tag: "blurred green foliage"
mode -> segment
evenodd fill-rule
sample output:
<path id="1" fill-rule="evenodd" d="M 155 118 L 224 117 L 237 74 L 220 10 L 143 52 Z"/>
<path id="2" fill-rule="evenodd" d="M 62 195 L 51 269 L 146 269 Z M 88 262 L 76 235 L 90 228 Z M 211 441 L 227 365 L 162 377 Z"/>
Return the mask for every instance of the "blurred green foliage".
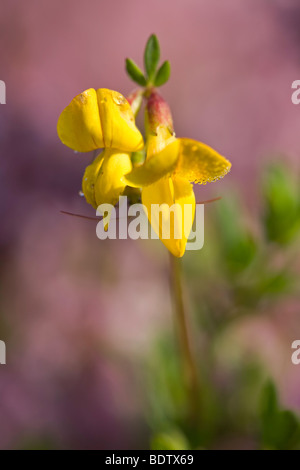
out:
<path id="1" fill-rule="evenodd" d="M 278 402 L 277 393 L 275 386 L 272 382 L 268 382 L 263 390 L 261 412 L 261 437 L 263 448 L 271 450 L 300 450 L 300 422 L 297 416 L 289 410 L 282 410 Z"/>
<path id="2" fill-rule="evenodd" d="M 300 226 L 300 190 L 299 181 L 291 172 L 287 167 L 282 164 L 278 164 L 270 167 L 264 178 L 263 183 L 264 209 L 264 226 L 266 235 L 269 241 L 284 245 L 290 243 L 298 234 Z"/>
<path id="3" fill-rule="evenodd" d="M 192 310 L 192 331 L 194 340 L 200 380 L 200 417 L 196 424 L 191 422 L 188 415 L 188 395 L 184 385 L 180 356 L 175 339 L 170 332 L 163 334 L 155 345 L 147 369 L 148 422 L 152 433 L 151 449 L 211 449 L 218 448 L 289 449 L 300 448 L 300 430 L 298 417 L 291 411 L 282 409 L 278 400 L 275 385 L 269 381 L 269 372 L 258 355 L 246 353 L 236 332 L 242 319 L 263 315 L 278 300 L 284 301 L 287 296 L 297 295 L 299 289 L 296 260 L 300 230 L 300 185 L 294 173 L 282 164 L 276 163 L 267 168 L 262 176 L 260 209 L 250 216 L 239 197 L 230 190 L 228 194 L 222 194 L 223 199 L 206 209 L 205 245 L 203 251 L 186 253 L 184 260 L 184 270 L 190 310 Z"/>
<path id="4" fill-rule="evenodd" d="M 179 431 L 172 428 L 169 432 L 163 433 L 157 433 L 152 439 L 151 446 L 151 450 L 189 450 L 189 444 L 187 440 L 183 434 Z"/>

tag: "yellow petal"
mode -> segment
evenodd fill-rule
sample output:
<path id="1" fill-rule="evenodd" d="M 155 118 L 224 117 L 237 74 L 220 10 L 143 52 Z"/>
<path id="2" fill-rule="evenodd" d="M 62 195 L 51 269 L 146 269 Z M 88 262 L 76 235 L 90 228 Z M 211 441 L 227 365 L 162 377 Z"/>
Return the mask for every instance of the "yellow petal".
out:
<path id="1" fill-rule="evenodd" d="M 111 148 L 117 148 L 123 151 L 135 151 L 143 148 L 143 139 L 141 134 L 135 125 L 133 112 L 128 102 L 120 93 L 106 89 L 89 89 L 74 98 L 70 104 L 61 114 L 58 121 L 57 129 L 58 135 L 62 142 L 69 147 L 80 152 L 86 152 L 100 148 L 106 147 Z"/>
<path id="2" fill-rule="evenodd" d="M 171 130 L 167 127 L 161 125 L 156 128 L 156 133 L 154 134 L 149 133 L 147 141 L 147 158 L 151 158 L 155 154 L 160 152 L 167 146 L 171 143 L 175 141 L 175 136 Z M 147 129 L 147 119 L 145 123 L 146 131 Z"/>
<path id="3" fill-rule="evenodd" d="M 82 184 L 82 190 L 86 199 L 86 201 L 90 204 L 95 208 L 97 208 L 95 197 L 95 185 L 104 157 L 104 152 L 101 152 L 95 159 L 86 169 L 83 177 Z"/>
<path id="4" fill-rule="evenodd" d="M 124 175 L 132 169 L 132 165 L 129 153 L 123 153 L 118 150 L 106 149 L 103 153 L 103 162 L 95 184 L 95 198 L 97 206 L 101 204 L 110 204 L 115 205 L 126 186 Z"/>
<path id="5" fill-rule="evenodd" d="M 205 184 L 209 182 L 213 182 L 225 176 L 230 171 L 231 163 L 224 157 L 208 146 L 204 144 L 191 139 L 182 138 L 178 139 L 180 143 L 178 165 L 176 169 L 176 175 L 185 178 L 191 182 L 201 184 Z"/>
<path id="6" fill-rule="evenodd" d="M 97 96 L 95 89 L 88 89 L 74 98 L 61 114 L 58 121 L 57 128 L 58 135 L 62 142 L 69 147 L 80 152 L 87 152 L 104 146 L 100 120 Z"/>
<path id="7" fill-rule="evenodd" d="M 166 176 L 171 176 L 171 175 L 175 169 L 178 162 L 179 148 L 179 141 L 176 138 L 171 144 L 167 145 L 162 151 L 151 156 L 148 156 L 144 164 L 136 168 L 126 176 L 127 185 L 134 187 L 142 187 L 151 185 Z"/>
<path id="8" fill-rule="evenodd" d="M 97 93 L 101 124 L 102 128 L 104 145 L 105 147 L 119 149 L 122 151 L 129 152 L 140 150 L 144 147 L 143 137 L 135 125 L 134 115 L 131 107 L 125 98 L 120 93 L 106 89 L 98 89 Z"/>
<path id="9" fill-rule="evenodd" d="M 173 178 L 164 178 L 149 186 L 142 189 L 142 201 L 148 212 L 148 217 L 153 229 L 170 252 L 177 257 L 182 257 L 185 251 L 186 243 L 192 227 L 195 213 L 195 198 L 192 186 L 187 180 L 177 177 Z"/>

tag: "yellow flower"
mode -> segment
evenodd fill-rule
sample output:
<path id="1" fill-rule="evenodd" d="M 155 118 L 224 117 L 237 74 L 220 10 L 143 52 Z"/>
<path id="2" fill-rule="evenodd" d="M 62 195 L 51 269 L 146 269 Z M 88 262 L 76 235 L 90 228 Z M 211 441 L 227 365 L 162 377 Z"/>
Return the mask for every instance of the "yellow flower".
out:
<path id="1" fill-rule="evenodd" d="M 142 187 L 142 201 L 147 210 L 149 220 L 153 228 L 170 252 L 177 257 L 182 257 L 185 251 L 187 240 L 193 224 L 195 209 L 195 198 L 192 183 L 204 184 L 215 181 L 225 176 L 231 168 L 230 162 L 207 145 L 188 138 L 177 138 L 173 135 L 171 118 L 164 112 L 163 117 L 161 111 L 167 109 L 160 102 L 161 98 L 156 94 L 155 99 L 147 106 L 148 117 L 146 121 L 150 126 L 148 130 L 149 134 L 147 145 L 147 157 L 144 164 L 132 170 L 126 177 L 127 184 L 133 187 Z M 174 204 L 178 204 L 182 211 L 175 212 L 171 219 L 171 210 L 163 211 L 161 219 L 159 204 L 171 209 Z M 171 227 L 170 238 L 163 238 L 163 231 L 166 226 Z M 158 125 L 154 132 L 153 128 L 159 121 L 163 123 Z M 180 238 L 176 237 L 176 232 L 181 234 Z M 185 211 L 185 204 L 190 209 Z"/>
<path id="2" fill-rule="evenodd" d="M 74 98 L 70 104 L 60 115 L 57 128 L 59 137 L 64 144 L 80 152 L 87 152 L 101 148 L 105 148 L 86 169 L 82 183 L 82 189 L 88 203 L 95 208 L 102 204 L 116 204 L 127 185 L 136 188 L 142 188 L 142 201 L 147 210 L 150 223 L 165 245 L 174 256 L 180 257 L 184 254 L 188 237 L 193 224 L 196 203 L 192 183 L 205 184 L 221 178 L 227 174 L 231 166 L 230 162 L 206 145 L 191 139 L 175 138 L 171 113 L 168 104 L 154 91 L 148 96 L 146 111 L 147 157 L 145 163 L 133 168 L 130 154 L 144 148 L 143 137 L 135 125 L 133 110 L 138 111 L 141 101 L 141 91 L 137 90 L 128 98 L 133 108 L 120 93 L 106 89 L 89 89 Z M 164 230 L 165 226 L 170 229 L 166 237 Z"/>
<path id="3" fill-rule="evenodd" d="M 120 93 L 106 89 L 88 89 L 74 98 L 67 108 L 62 112 L 59 118 L 57 127 L 58 135 L 62 142 L 69 147 L 79 152 L 87 152 L 101 148 L 112 148 L 127 152 L 136 151 L 142 149 L 144 145 L 142 136 L 135 125 L 133 112 L 128 102 Z"/>
<path id="4" fill-rule="evenodd" d="M 92 205 L 95 209 L 100 205 L 105 203 L 115 205 L 118 201 L 119 197 L 123 192 L 127 184 L 125 180 L 124 175 L 132 170 L 132 166 L 130 154 L 128 153 L 113 149 L 106 149 L 96 157 L 92 164 L 87 167 L 84 174 L 82 182 L 82 189 L 88 203 Z"/>
<path id="5" fill-rule="evenodd" d="M 106 89 L 88 89 L 74 98 L 67 108 L 60 115 L 57 126 L 58 136 L 65 145 L 79 152 L 87 152 L 98 149 L 105 148 L 95 159 L 92 164 L 87 167 L 83 177 L 82 188 L 87 201 L 95 208 L 102 203 L 116 204 L 126 185 L 124 175 L 132 170 L 130 156 L 131 152 L 141 150 L 144 146 L 143 138 L 136 126 L 132 109 L 127 100 L 118 92 Z"/>

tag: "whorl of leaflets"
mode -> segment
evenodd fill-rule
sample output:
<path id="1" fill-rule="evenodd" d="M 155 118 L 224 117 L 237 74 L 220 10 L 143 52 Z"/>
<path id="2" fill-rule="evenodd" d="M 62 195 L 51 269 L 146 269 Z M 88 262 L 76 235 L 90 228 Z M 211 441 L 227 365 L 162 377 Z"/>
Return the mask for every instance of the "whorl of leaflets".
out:
<path id="1" fill-rule="evenodd" d="M 169 61 L 166 61 L 158 68 L 160 57 L 160 46 L 157 37 L 153 33 L 150 37 L 146 45 L 144 55 L 144 62 L 145 72 L 144 74 L 137 64 L 132 59 L 126 58 L 126 69 L 128 74 L 133 81 L 141 86 L 150 88 L 151 87 L 159 87 L 165 84 L 169 79 L 171 70 Z"/>

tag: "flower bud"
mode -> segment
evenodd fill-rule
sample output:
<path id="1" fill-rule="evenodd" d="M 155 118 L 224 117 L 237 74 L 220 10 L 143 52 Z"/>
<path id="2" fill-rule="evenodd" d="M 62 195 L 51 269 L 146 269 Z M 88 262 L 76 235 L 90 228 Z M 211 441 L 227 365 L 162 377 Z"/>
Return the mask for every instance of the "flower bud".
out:
<path id="1" fill-rule="evenodd" d="M 141 89 L 135 89 L 127 96 L 127 100 L 131 107 L 133 113 L 135 117 L 136 117 L 140 109 L 142 103 L 143 95 L 143 90 Z"/>
<path id="2" fill-rule="evenodd" d="M 153 90 L 150 95 L 147 101 L 146 112 L 146 130 L 147 134 L 157 134 L 157 128 L 162 127 L 167 128 L 171 135 L 172 135 L 174 131 L 173 126 L 173 122 L 170 108 L 167 102 L 158 94 L 156 90 Z"/>

